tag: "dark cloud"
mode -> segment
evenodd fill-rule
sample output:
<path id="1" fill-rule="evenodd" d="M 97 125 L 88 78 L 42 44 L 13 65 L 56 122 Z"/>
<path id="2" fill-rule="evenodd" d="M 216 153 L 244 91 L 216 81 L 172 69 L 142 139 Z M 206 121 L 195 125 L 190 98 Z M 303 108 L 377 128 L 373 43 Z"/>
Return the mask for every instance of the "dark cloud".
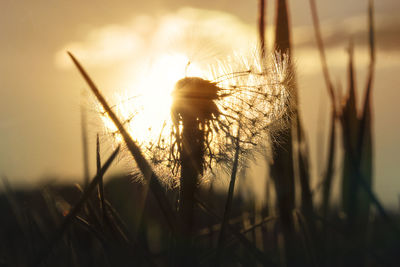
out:
<path id="1" fill-rule="evenodd" d="M 366 17 L 355 17 L 342 21 L 328 22 L 323 24 L 321 29 L 324 43 L 326 48 L 343 47 L 347 47 L 351 39 L 356 45 L 364 46 L 368 45 L 368 23 Z M 400 18 L 394 17 L 390 18 L 383 16 L 377 16 L 375 20 L 375 38 L 378 49 L 385 52 L 395 51 L 399 51 L 400 45 Z M 302 27 L 294 31 L 294 40 L 298 48 L 315 47 L 315 43 L 314 30 L 311 25 L 306 27 Z"/>

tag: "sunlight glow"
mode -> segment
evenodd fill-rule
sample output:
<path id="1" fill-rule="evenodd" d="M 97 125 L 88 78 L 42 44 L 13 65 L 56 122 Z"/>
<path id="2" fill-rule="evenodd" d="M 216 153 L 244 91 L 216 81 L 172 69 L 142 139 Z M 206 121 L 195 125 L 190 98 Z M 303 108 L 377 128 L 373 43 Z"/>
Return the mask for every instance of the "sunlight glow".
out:
<path id="1" fill-rule="evenodd" d="M 187 76 L 192 76 L 203 77 L 204 73 L 195 63 L 191 63 L 188 57 L 183 54 L 176 53 L 174 54 L 161 54 L 151 65 L 145 75 L 138 81 L 130 81 L 131 88 L 122 93 L 118 92 L 114 97 L 118 100 L 115 106 L 117 113 L 121 119 L 127 123 L 125 125 L 132 137 L 142 145 L 146 145 L 147 140 L 157 140 L 162 132 L 164 136 L 170 133 L 165 131 L 170 128 L 170 116 L 172 100 L 172 92 L 177 81 Z M 108 116 L 101 116 L 107 132 L 116 133 L 117 129 Z M 122 142 L 122 139 L 118 136 L 117 141 Z"/>
<path id="2" fill-rule="evenodd" d="M 231 164 L 238 134 L 240 131 L 240 148 L 243 154 L 250 155 L 260 142 L 264 141 L 273 121 L 275 129 L 289 108 L 289 93 L 290 81 L 284 56 L 280 60 L 273 56 L 266 61 L 262 60 L 257 47 L 253 46 L 256 36 L 252 28 L 229 15 L 203 10 L 183 9 L 175 14 L 154 18 L 151 29 L 145 34 L 141 31 L 137 31 L 143 23 L 136 22 L 123 28 L 107 28 L 95 34 L 75 48 L 87 57 L 94 58 L 92 63 L 102 72 L 108 70 L 100 76 L 105 77 L 102 83 L 107 92 L 112 91 L 110 102 L 115 113 L 133 139 L 166 183 L 175 186 L 178 180 L 183 146 L 182 140 L 185 118 L 194 117 L 204 135 L 204 176 L 216 165 L 225 167 Z M 106 136 L 113 136 L 113 145 L 123 141 L 115 126 L 99 105 L 97 109 L 101 115 L 102 125 Z M 124 32 L 135 32 L 134 38 L 124 38 Z M 113 46 L 114 42 L 123 44 L 114 45 L 109 52 L 104 44 Z M 107 55 L 116 55 L 115 60 Z M 117 29 L 113 35 L 112 29 Z M 94 41 L 98 37 L 99 42 Z"/>
<path id="3" fill-rule="evenodd" d="M 171 109 L 174 102 L 174 116 L 186 114 L 185 104 L 189 103 L 189 111 L 200 111 L 198 103 L 207 103 L 206 107 L 216 106 L 215 113 L 204 121 L 205 145 L 205 169 L 211 170 L 214 164 L 223 162 L 228 166 L 231 162 L 236 144 L 235 139 L 240 131 L 240 148 L 243 154 L 254 151 L 255 145 L 263 141 L 269 129 L 269 125 L 273 122 L 275 128 L 285 123 L 284 116 L 290 112 L 289 93 L 291 84 L 291 80 L 286 57 L 277 55 L 270 57 L 268 65 L 260 63 L 260 55 L 256 53 L 245 56 L 236 54 L 201 65 L 191 61 L 184 53 L 166 53 L 158 55 L 148 68 L 140 75 L 138 80 L 126 81 L 133 86 L 123 93 L 116 96 L 117 100 L 114 109 L 117 114 L 134 140 L 141 146 L 143 152 L 152 163 L 156 171 L 162 172 L 162 176 L 167 184 L 175 186 L 179 179 L 175 179 L 179 174 L 180 137 L 183 129 L 182 120 L 173 122 L 171 115 Z M 172 99 L 172 94 L 178 81 L 194 76 L 204 86 L 208 83 L 216 88 L 215 96 L 208 95 L 207 87 L 190 87 L 196 84 L 187 85 L 191 93 L 199 92 L 199 98 L 190 98 L 181 102 Z M 115 142 L 123 143 L 114 125 L 100 107 L 106 133 L 112 133 Z M 193 99 L 206 102 L 191 102 Z M 177 106 L 182 112 L 177 113 Z"/>

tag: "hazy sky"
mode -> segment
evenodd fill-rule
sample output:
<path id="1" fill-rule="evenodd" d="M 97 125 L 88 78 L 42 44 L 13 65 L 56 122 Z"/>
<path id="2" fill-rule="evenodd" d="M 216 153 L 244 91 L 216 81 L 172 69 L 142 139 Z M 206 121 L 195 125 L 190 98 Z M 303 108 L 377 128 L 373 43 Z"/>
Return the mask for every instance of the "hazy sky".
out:
<path id="1" fill-rule="evenodd" d="M 145 62 L 164 50 L 179 49 L 181 44 L 179 37 L 196 39 L 196 32 L 208 32 L 210 36 L 201 42 L 212 43 L 211 47 L 222 50 L 229 46 L 237 48 L 254 39 L 257 15 L 257 1 L 230 1 L 226 0 L 184 1 L 180 0 L 116 1 L 99 0 L 95 1 L 52 1 L 48 0 L 28 1 L 1 0 L 0 8 L 0 175 L 5 175 L 14 183 L 32 182 L 42 177 L 78 177 L 82 172 L 80 120 L 79 110 L 82 103 L 92 110 L 89 96 L 81 96 L 86 86 L 74 68 L 69 64 L 65 52 L 66 48 L 77 54 L 98 84 L 107 95 L 136 79 Z M 398 151 L 400 151 L 399 100 L 400 42 L 400 1 L 394 0 L 375 0 L 378 56 L 377 71 L 374 89 L 375 165 L 375 187 L 380 197 L 387 203 L 395 203 L 400 192 L 400 171 Z M 295 48 L 294 53 L 300 89 L 301 112 L 308 130 L 307 135 L 310 140 L 313 157 L 317 155 L 318 131 L 326 138 L 328 111 L 328 102 L 314 41 L 308 0 L 289 1 Z M 331 68 L 334 81 L 346 88 L 346 49 L 350 36 L 355 40 L 357 76 L 360 89 L 364 87 L 367 66 L 366 35 L 367 0 L 322 0 L 317 2 L 327 48 L 328 62 Z M 89 130 L 92 153 L 94 140 L 99 127 L 95 120 L 89 120 Z M 273 7 L 269 4 L 267 17 L 270 25 L 273 19 Z M 171 34 L 169 26 L 173 27 L 177 35 Z M 314 160 L 312 164 L 315 168 L 321 162 Z M 220 39 L 218 34 L 223 31 L 225 37 Z M 194 46 L 192 50 L 202 48 Z"/>

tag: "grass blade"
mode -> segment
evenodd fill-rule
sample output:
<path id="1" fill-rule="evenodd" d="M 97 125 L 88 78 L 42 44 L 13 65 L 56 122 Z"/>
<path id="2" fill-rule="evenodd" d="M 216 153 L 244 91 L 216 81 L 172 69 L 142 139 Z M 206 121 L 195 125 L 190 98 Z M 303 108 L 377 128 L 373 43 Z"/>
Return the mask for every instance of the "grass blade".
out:
<path id="1" fill-rule="evenodd" d="M 331 116 L 330 131 L 329 139 L 328 158 L 323 183 L 323 198 L 322 202 L 323 216 L 326 219 L 328 215 L 329 204 L 331 192 L 332 181 L 334 173 L 334 160 L 335 156 L 336 136 L 336 129 L 335 125 L 336 117 L 334 113 L 332 112 Z"/>
<path id="2" fill-rule="evenodd" d="M 86 112 L 85 108 L 81 105 L 81 125 L 82 143 L 83 157 L 84 177 L 84 187 L 86 187 L 89 183 L 89 161 L 88 146 L 87 129 L 86 116 Z"/>
<path id="3" fill-rule="evenodd" d="M 217 255 L 216 259 L 217 261 L 217 265 L 220 265 L 223 250 L 226 226 L 227 226 L 230 216 L 232 205 L 234 190 L 237 173 L 239 161 L 240 146 L 239 141 L 239 134 L 240 130 L 238 130 L 238 135 L 236 138 L 236 147 L 231 176 L 226 203 L 225 209 L 221 225 L 220 234 L 219 234 L 217 250 Z"/>
<path id="4" fill-rule="evenodd" d="M 315 37 L 316 37 L 317 44 L 320 56 L 323 74 L 327 89 L 328 89 L 328 93 L 331 99 L 332 107 L 332 108 L 335 114 L 336 108 L 336 98 L 334 88 L 330 78 L 325 52 L 324 46 L 320 29 L 320 25 L 318 17 L 317 8 L 315 2 L 315 0 L 310 0 L 311 13 L 313 21 Z"/>
<path id="5" fill-rule="evenodd" d="M 99 181 L 98 188 L 98 197 L 100 201 L 100 208 L 102 212 L 103 217 L 103 221 L 104 220 L 106 216 L 105 205 L 104 193 L 103 176 L 101 176 Z M 99 136 L 97 133 L 96 142 L 96 163 L 97 173 L 100 174 L 101 174 L 101 164 L 100 149 Z"/>
<path id="6" fill-rule="evenodd" d="M 258 26 L 259 39 L 259 43 L 261 54 L 261 62 L 264 62 L 266 59 L 266 43 L 265 36 L 266 20 L 265 16 L 266 12 L 266 0 L 259 0 L 259 10 L 258 8 L 259 13 Z"/>
<path id="7" fill-rule="evenodd" d="M 176 217 L 171 205 L 168 199 L 165 194 L 163 187 L 160 183 L 158 178 L 136 144 L 132 139 L 116 115 L 112 110 L 92 80 L 88 75 L 81 65 L 77 60 L 72 54 L 73 53 L 68 52 L 68 54 L 98 100 L 106 112 L 117 128 L 124 140 L 131 154 L 135 160 L 144 178 L 147 182 L 159 205 L 166 219 L 168 225 L 173 232 L 176 232 L 177 222 Z"/>
<path id="8" fill-rule="evenodd" d="M 336 97 L 334 87 L 331 80 L 328 68 L 325 51 L 324 45 L 320 29 L 320 25 L 315 0 L 310 0 L 310 5 L 313 22 L 315 36 L 320 56 L 323 74 L 327 90 L 331 100 L 331 119 L 329 140 L 328 157 L 327 164 L 323 181 L 323 200 L 322 204 L 323 212 L 323 216 L 325 219 L 328 214 L 329 202 L 330 197 L 332 180 L 334 172 L 333 168 L 334 168 L 335 149 L 336 143 L 336 131 L 335 127 L 336 117 Z"/>
<path id="9" fill-rule="evenodd" d="M 352 96 L 350 91 L 350 98 L 354 98 L 354 100 L 348 99 L 346 104 L 343 109 L 342 113 L 340 117 L 342 125 L 343 135 L 344 149 L 346 153 L 347 168 L 352 172 L 355 178 L 356 182 L 366 193 L 369 199 L 376 207 L 382 218 L 391 226 L 392 226 L 396 233 L 400 236 L 400 230 L 396 224 L 393 221 L 375 194 L 372 190 L 369 182 L 365 180 L 364 175 L 360 169 L 360 160 L 361 155 L 357 154 L 357 147 L 353 144 L 357 144 L 357 136 L 354 137 L 355 141 L 350 140 L 350 136 L 355 135 L 353 131 L 354 131 L 355 123 L 350 121 L 351 120 L 357 119 L 356 114 L 355 105 L 355 92 L 353 96 Z M 350 70 L 350 86 L 352 83 L 352 74 Z M 371 52 L 371 59 L 374 59 L 374 54 L 375 53 Z M 354 102 L 354 104 L 349 104 L 349 102 Z M 354 213 L 349 215 L 354 217 Z M 357 187 L 354 184 L 353 187 Z M 357 120 L 357 125 L 359 122 Z"/>
<path id="10" fill-rule="evenodd" d="M 369 12 L 369 37 L 370 59 L 369 71 L 367 79 L 365 94 L 364 99 L 364 104 L 360 122 L 359 135 L 358 133 L 357 154 L 359 155 L 363 155 L 361 165 L 364 165 L 365 175 L 372 176 L 372 127 L 371 123 L 372 103 L 372 98 L 371 94 L 373 80 L 374 76 L 375 62 L 374 25 L 373 12 L 373 4 L 372 0 L 370 0 L 369 3 L 368 14 Z M 372 177 L 370 177 L 368 182 L 372 185 Z"/>
<path id="11" fill-rule="evenodd" d="M 99 173 L 95 176 L 91 183 L 88 185 L 77 204 L 74 206 L 66 216 L 60 226 L 58 230 L 55 234 L 50 242 L 49 247 L 45 250 L 43 254 L 40 254 L 36 261 L 34 265 L 36 266 L 40 264 L 48 255 L 55 244 L 63 235 L 73 220 L 81 210 L 87 200 L 88 200 L 99 181 L 101 176 L 107 171 L 116 157 L 121 147 L 118 147 L 112 154 L 108 159 L 101 169 Z"/>
<path id="12" fill-rule="evenodd" d="M 293 81 L 293 85 L 290 90 L 293 104 L 293 114 L 287 114 L 288 127 L 279 132 L 281 143 L 273 146 L 273 162 L 270 168 L 270 173 L 274 181 L 277 199 L 277 203 L 279 214 L 279 220 L 283 234 L 285 254 L 287 257 L 288 266 L 295 266 L 298 262 L 296 263 L 295 245 L 296 241 L 294 230 L 292 211 L 295 206 L 295 178 L 293 154 L 293 136 L 296 132 L 295 127 L 297 114 L 297 89 Z M 275 50 L 279 55 L 287 54 L 289 58 L 289 64 L 291 64 L 291 47 L 287 0 L 276 0 L 276 7 L 275 44 Z M 293 66 L 289 65 L 290 71 L 293 72 Z"/>
<path id="13" fill-rule="evenodd" d="M 312 194 L 310 186 L 309 160 L 308 155 L 309 155 L 308 148 L 308 144 L 305 138 L 303 130 L 299 120 L 297 122 L 298 150 L 298 156 L 300 184 L 302 193 L 301 195 L 302 203 L 302 210 L 306 217 L 309 224 L 313 224 L 312 219 L 311 213 L 312 214 L 314 209 L 313 204 Z"/>
<path id="14" fill-rule="evenodd" d="M 251 242 L 239 231 L 237 230 L 228 223 L 227 225 L 226 223 L 226 229 L 238 239 L 239 241 L 248 252 L 255 256 L 255 257 L 259 262 L 265 266 L 276 266 L 276 264 L 266 257 L 266 255 L 261 251 Z M 196 198 L 196 201 L 199 207 L 206 213 L 220 221 L 223 219 L 214 212 L 203 202 Z"/>
<path id="15" fill-rule="evenodd" d="M 351 229 L 354 225 L 357 215 L 357 209 L 358 207 L 357 202 L 358 188 L 357 177 L 353 171 L 358 168 L 357 157 L 354 162 L 350 158 L 350 153 L 354 154 L 356 150 L 357 135 L 359 122 L 357 116 L 356 95 L 354 71 L 353 60 L 353 45 L 350 41 L 349 53 L 348 78 L 349 87 L 347 96 L 341 113 L 342 133 L 344 144 L 343 172 L 342 189 L 342 203 L 343 209 L 347 216 L 348 225 Z"/>

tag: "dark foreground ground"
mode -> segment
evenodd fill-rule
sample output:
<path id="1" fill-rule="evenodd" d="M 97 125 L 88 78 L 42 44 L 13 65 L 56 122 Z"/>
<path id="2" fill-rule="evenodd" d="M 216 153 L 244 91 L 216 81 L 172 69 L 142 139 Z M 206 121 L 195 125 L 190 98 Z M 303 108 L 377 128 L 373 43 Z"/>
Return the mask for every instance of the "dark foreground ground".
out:
<path id="1" fill-rule="evenodd" d="M 174 265 L 174 258 L 180 255 L 170 255 L 173 244 L 166 222 L 151 194 L 144 201 L 145 187 L 131 181 L 130 177 L 114 177 L 107 182 L 104 189 L 106 198 L 105 208 L 101 208 L 101 202 L 95 193 L 77 215 L 69 223 L 65 224 L 65 218 L 72 207 L 76 205 L 82 194 L 78 187 L 71 185 L 50 185 L 34 190 L 11 189 L 0 195 L 0 266 L 159 266 Z M 391 213 L 391 218 L 395 220 L 392 225 L 378 216 L 373 216 L 369 222 L 362 223 L 356 227 L 347 225 L 339 212 L 332 212 L 328 221 L 320 220 L 316 211 L 315 230 L 303 224 L 300 216 L 298 222 L 297 239 L 293 243 L 297 250 L 298 266 L 395 266 L 399 265 L 400 241 L 396 228 L 399 224 L 399 216 Z M 227 233 L 221 266 L 255 266 L 260 263 L 260 257 L 265 259 L 264 266 L 279 266 L 283 263 L 281 250 L 280 229 L 275 216 L 264 217 L 264 223 L 260 224 L 262 216 L 254 212 L 254 205 L 237 197 L 234 202 L 230 225 L 247 239 L 248 243 L 244 242 L 233 232 Z M 224 194 L 209 191 L 200 193 L 203 202 L 214 214 L 198 209 L 196 228 L 196 255 L 199 265 L 208 266 L 214 261 L 220 226 L 218 218 L 223 212 L 225 200 Z M 349 229 L 362 229 L 363 236 L 349 231 Z M 167 193 L 172 200 L 176 198 L 176 192 Z M 141 217 L 142 206 L 145 211 Z M 311 233 L 317 233 L 313 238 Z M 259 251 L 262 256 L 256 256 Z"/>

